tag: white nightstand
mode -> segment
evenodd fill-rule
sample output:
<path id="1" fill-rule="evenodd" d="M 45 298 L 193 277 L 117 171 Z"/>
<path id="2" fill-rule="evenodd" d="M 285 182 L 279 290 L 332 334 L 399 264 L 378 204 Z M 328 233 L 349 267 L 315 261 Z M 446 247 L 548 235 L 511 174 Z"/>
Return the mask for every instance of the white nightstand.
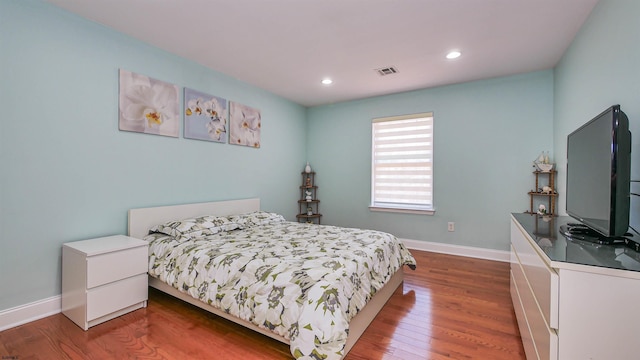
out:
<path id="1" fill-rule="evenodd" d="M 121 235 L 112 236 L 73 242 L 63 244 L 62 259 L 62 313 L 85 330 L 91 327 L 147 305 L 148 293 L 147 269 L 148 263 L 148 243 L 142 240 Z"/>

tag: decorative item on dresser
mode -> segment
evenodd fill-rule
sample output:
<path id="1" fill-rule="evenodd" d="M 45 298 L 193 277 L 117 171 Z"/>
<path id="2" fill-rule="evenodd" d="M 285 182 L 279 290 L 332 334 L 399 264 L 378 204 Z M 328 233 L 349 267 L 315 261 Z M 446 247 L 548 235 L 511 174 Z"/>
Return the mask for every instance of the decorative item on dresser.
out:
<path id="1" fill-rule="evenodd" d="M 315 186 L 315 172 L 312 171 L 308 162 L 302 175 L 302 184 L 300 187 L 300 198 L 298 201 L 299 207 L 299 211 L 296 217 L 299 222 L 315 223 L 316 219 L 320 225 L 322 214 L 319 213 L 319 206 L 320 200 L 317 199 L 317 186 Z"/>
<path id="2" fill-rule="evenodd" d="M 147 305 L 148 293 L 147 267 L 148 261 L 148 243 L 142 240 L 122 235 L 117 235 L 101 238 L 65 243 L 62 250 L 62 313 L 86 331 L 91 327 Z"/>
<path id="3" fill-rule="evenodd" d="M 537 214 L 543 215 L 556 216 L 556 199 L 558 194 L 555 190 L 555 178 L 556 170 L 540 171 L 542 170 L 534 170 L 535 180 L 535 188 L 528 192 L 530 199 L 530 209 L 525 212 L 532 214 L 539 213 Z M 534 205 L 534 199 L 539 198 L 540 197 L 547 197 L 547 206 L 540 206 L 541 204 Z M 539 176 L 548 175 L 548 184 L 541 187 Z"/>

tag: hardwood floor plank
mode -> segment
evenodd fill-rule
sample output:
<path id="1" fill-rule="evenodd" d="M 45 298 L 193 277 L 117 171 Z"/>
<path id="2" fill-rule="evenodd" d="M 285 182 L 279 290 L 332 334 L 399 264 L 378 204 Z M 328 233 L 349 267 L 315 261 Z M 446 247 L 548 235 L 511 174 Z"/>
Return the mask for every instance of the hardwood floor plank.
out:
<path id="1" fill-rule="evenodd" d="M 413 250 L 419 267 L 414 271 L 405 268 L 405 283 L 394 294 L 347 356 L 346 360 L 480 359 L 511 360 L 525 359 L 509 292 L 509 264 Z M 288 346 L 270 338 L 253 332 L 158 291 L 150 288 L 149 306 L 83 331 L 63 315 L 59 314 L 11 329 L 0 332 L 0 354 L 1 358 L 36 359 L 265 359 L 291 359 Z"/>

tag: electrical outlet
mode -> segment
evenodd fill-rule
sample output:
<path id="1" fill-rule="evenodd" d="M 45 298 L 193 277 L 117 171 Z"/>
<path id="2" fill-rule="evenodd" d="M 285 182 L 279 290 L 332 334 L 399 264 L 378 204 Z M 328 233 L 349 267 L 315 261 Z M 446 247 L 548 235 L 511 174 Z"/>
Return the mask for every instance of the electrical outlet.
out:
<path id="1" fill-rule="evenodd" d="M 454 232 L 455 230 L 455 223 L 453 222 L 448 222 L 448 231 L 450 232 Z"/>

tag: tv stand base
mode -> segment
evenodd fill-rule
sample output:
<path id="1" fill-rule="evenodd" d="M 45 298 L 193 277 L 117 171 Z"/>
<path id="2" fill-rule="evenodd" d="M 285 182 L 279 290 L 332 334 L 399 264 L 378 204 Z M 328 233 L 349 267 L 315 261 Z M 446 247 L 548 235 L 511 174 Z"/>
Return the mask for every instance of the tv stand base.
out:
<path id="1" fill-rule="evenodd" d="M 559 230 L 561 234 L 569 240 L 579 240 L 594 243 L 606 245 L 614 244 L 615 243 L 622 242 L 626 239 L 622 237 L 607 237 L 602 235 L 595 231 L 590 229 L 583 225 L 575 225 L 575 226 L 571 224 L 561 225 Z"/>

